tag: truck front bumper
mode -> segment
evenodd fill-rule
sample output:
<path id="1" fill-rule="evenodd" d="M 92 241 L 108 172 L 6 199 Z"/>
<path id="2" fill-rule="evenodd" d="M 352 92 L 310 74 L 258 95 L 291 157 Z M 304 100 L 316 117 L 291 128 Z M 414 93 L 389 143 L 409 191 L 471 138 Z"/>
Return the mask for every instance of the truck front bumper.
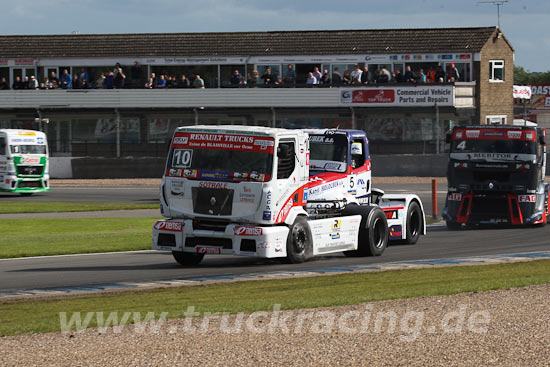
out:
<path id="1" fill-rule="evenodd" d="M 212 230 L 193 228 L 193 221 L 188 219 L 167 219 L 158 221 L 153 225 L 152 248 L 156 250 L 211 254 L 224 254 L 248 256 L 254 256 L 262 258 L 269 258 L 286 257 L 286 243 L 289 231 L 287 226 L 254 226 L 230 224 Z"/>

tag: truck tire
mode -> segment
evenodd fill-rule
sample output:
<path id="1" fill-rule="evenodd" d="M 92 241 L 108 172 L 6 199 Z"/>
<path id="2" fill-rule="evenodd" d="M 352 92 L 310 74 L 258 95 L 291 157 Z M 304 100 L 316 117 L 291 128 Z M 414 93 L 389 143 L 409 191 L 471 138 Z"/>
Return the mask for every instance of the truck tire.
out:
<path id="1" fill-rule="evenodd" d="M 382 209 L 376 206 L 370 206 L 348 205 L 342 212 L 342 216 L 358 215 L 362 216 L 358 238 L 358 249 L 354 251 L 346 251 L 343 253 L 347 256 L 380 256 L 385 250 L 388 242 L 389 232 L 386 216 Z"/>
<path id="2" fill-rule="evenodd" d="M 422 232 L 423 223 L 423 219 L 422 212 L 418 203 L 414 201 L 411 202 L 407 211 L 406 222 L 406 238 L 403 243 L 412 245 L 416 244 Z"/>
<path id="3" fill-rule="evenodd" d="M 458 223 L 446 220 L 446 226 L 448 230 L 452 231 L 456 231 L 461 229 L 461 223 Z"/>
<path id="4" fill-rule="evenodd" d="M 284 262 L 291 263 L 301 263 L 308 260 L 313 255 L 312 236 L 311 231 L 306 217 L 302 216 L 298 216 L 290 227 L 286 245 L 287 257 L 283 259 Z"/>
<path id="5" fill-rule="evenodd" d="M 174 258 L 180 265 L 187 266 L 191 266 L 198 265 L 203 259 L 205 254 L 201 254 L 191 253 L 186 252 L 172 251 L 172 254 Z"/>

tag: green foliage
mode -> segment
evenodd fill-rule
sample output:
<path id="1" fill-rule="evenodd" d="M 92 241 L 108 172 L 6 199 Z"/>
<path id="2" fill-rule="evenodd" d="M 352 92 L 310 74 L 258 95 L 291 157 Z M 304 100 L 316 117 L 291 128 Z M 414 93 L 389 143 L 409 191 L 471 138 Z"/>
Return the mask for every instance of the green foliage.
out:
<path id="1" fill-rule="evenodd" d="M 514 83 L 519 85 L 524 84 L 533 84 L 546 83 L 550 83 L 550 71 L 544 72 L 531 72 L 520 66 L 514 65 Z"/>

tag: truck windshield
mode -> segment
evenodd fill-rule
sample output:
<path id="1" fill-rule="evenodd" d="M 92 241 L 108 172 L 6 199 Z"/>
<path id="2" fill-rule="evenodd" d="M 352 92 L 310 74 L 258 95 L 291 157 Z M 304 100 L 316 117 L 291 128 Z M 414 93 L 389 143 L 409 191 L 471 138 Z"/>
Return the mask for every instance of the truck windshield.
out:
<path id="1" fill-rule="evenodd" d="M 264 138 L 260 139 L 256 137 L 219 134 L 202 134 L 176 133 L 168 161 L 168 174 L 172 177 L 184 177 L 192 179 L 223 181 L 254 181 L 265 182 L 271 179 L 273 163 L 273 154 L 274 140 L 270 138 Z M 199 135 L 207 141 L 200 141 L 198 135 Z"/>
<path id="2" fill-rule="evenodd" d="M 44 145 L 11 145 L 11 153 L 14 154 L 46 154 L 46 146 Z"/>
<path id="3" fill-rule="evenodd" d="M 310 166 L 311 170 L 322 171 L 345 172 L 347 168 L 347 148 L 348 144 L 347 137 L 343 134 L 334 134 L 332 135 L 310 135 L 309 139 L 310 143 Z"/>
<path id="4" fill-rule="evenodd" d="M 504 153 L 527 154 L 537 154 L 537 144 L 533 141 L 509 140 L 453 140 L 451 150 L 451 152 L 458 153 Z"/>

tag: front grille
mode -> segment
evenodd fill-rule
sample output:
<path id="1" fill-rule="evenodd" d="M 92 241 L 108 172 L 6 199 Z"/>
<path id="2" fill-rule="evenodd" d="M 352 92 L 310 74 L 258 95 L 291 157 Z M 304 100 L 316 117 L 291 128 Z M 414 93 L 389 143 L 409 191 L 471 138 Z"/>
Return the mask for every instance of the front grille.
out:
<path id="1" fill-rule="evenodd" d="M 206 246 L 216 246 L 221 247 L 224 249 L 232 249 L 232 240 L 227 238 L 203 237 L 187 237 L 185 243 L 185 247 Z"/>
<path id="2" fill-rule="evenodd" d="M 193 220 L 193 229 L 196 230 L 209 230 L 214 231 L 225 232 L 225 230 L 229 222 L 225 221 L 203 220 L 205 219 L 197 219 Z"/>
<path id="3" fill-rule="evenodd" d="M 18 183 L 18 188 L 42 188 L 42 185 L 40 181 L 23 181 Z"/>
<path id="4" fill-rule="evenodd" d="M 241 241 L 240 251 L 245 252 L 256 252 L 256 240 L 245 239 L 241 240 Z"/>
<path id="5" fill-rule="evenodd" d="M 232 215 L 232 207 L 234 190 L 228 189 L 201 188 L 197 187 L 193 187 L 192 192 L 193 208 L 195 213 L 207 215 Z"/>
<path id="6" fill-rule="evenodd" d="M 176 247 L 176 241 L 175 236 L 174 234 L 160 233 L 158 237 L 158 243 L 157 241 L 158 246 Z"/>
<path id="7" fill-rule="evenodd" d="M 474 196 L 472 202 L 470 219 L 474 221 L 490 219 L 509 219 L 509 207 L 508 200 L 506 195 L 500 195 L 496 196 Z"/>
<path id="8" fill-rule="evenodd" d="M 19 175 L 30 176 L 38 176 L 42 175 L 44 167 L 45 166 L 35 166 L 21 165 L 17 165 L 16 167 L 18 176 Z"/>

